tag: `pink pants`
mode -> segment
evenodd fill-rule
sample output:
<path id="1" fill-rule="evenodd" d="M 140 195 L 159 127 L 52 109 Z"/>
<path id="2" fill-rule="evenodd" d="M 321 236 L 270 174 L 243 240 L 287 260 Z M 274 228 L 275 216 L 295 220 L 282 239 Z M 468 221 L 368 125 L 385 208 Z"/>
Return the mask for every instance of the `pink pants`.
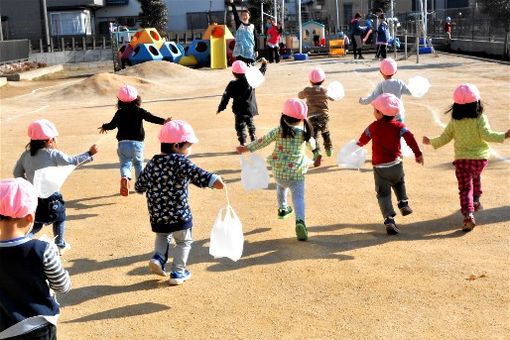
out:
<path id="1" fill-rule="evenodd" d="M 481 181 L 480 177 L 483 170 L 488 165 L 488 160 L 482 159 L 483 160 L 473 159 L 460 159 L 453 162 L 455 166 L 455 172 L 458 183 L 461 211 L 463 215 L 465 215 L 474 212 L 474 200 L 478 201 L 478 200 L 482 193 L 481 186 Z"/>

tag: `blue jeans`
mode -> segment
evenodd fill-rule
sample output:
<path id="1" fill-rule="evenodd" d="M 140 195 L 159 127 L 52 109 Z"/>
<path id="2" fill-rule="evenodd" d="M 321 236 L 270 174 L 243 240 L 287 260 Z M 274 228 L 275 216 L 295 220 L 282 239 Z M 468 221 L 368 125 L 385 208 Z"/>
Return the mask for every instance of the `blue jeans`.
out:
<path id="1" fill-rule="evenodd" d="M 57 221 L 53 222 L 53 227 L 54 243 L 60 248 L 64 248 L 66 243 L 64 238 L 65 226 L 65 221 Z M 30 233 L 31 235 L 35 235 L 37 233 L 43 228 L 44 224 L 45 223 L 39 222 L 35 222 L 32 229 Z"/>
<path id="2" fill-rule="evenodd" d="M 171 271 L 177 273 L 184 274 L 186 269 L 186 265 L 192 245 L 192 228 L 182 230 L 169 233 L 156 233 L 155 246 L 155 253 L 153 258 L 162 259 L 162 266 L 168 261 L 172 238 L 175 242 L 173 261 L 171 268 Z"/>
<path id="3" fill-rule="evenodd" d="M 289 189 L 292 196 L 292 200 L 294 205 L 294 209 L 296 217 L 296 220 L 300 220 L 305 221 L 305 202 L 304 198 L 305 186 L 304 180 L 288 180 L 276 179 L 277 200 L 279 209 L 284 209 L 288 207 L 287 200 L 287 196 Z"/>
<path id="4" fill-rule="evenodd" d="M 135 169 L 135 175 L 137 179 L 143 169 L 144 163 L 144 142 L 136 141 L 125 140 L 118 143 L 118 148 L 117 152 L 119 157 L 120 165 L 120 169 L 121 177 L 126 177 L 131 179 L 131 166 L 133 165 Z"/>

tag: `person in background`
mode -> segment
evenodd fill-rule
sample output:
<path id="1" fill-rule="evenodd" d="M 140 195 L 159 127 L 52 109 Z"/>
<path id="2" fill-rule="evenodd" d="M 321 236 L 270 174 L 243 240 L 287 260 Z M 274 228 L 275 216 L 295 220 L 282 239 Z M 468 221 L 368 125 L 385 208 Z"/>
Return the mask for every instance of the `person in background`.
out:
<path id="1" fill-rule="evenodd" d="M 270 19 L 271 27 L 267 31 L 267 52 L 269 64 L 274 62 L 279 63 L 280 59 L 279 44 L 282 32 L 282 28 L 281 23 L 274 24 L 274 20 Z"/>
<path id="2" fill-rule="evenodd" d="M 249 22 L 250 20 L 250 14 L 249 10 L 245 9 L 241 11 L 241 16 L 240 18 L 233 0 L 227 0 L 231 7 L 232 13 L 233 13 L 236 26 L 235 41 L 235 46 L 233 52 L 234 57 L 238 60 L 243 61 L 247 64 L 254 65 L 258 54 L 257 49 L 255 35 L 255 26 Z"/>

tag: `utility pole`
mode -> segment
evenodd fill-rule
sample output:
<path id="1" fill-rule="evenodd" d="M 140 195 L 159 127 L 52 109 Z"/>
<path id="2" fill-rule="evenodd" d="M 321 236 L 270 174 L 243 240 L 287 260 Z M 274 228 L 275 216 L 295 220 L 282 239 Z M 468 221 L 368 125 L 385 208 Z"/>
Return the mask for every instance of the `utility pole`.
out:
<path id="1" fill-rule="evenodd" d="M 337 34 L 340 29 L 339 11 L 339 9 L 338 0 L 335 0 L 336 10 L 336 31 L 335 34 L 336 32 Z"/>
<path id="2" fill-rule="evenodd" d="M 3 29 L 1 19 L 1 12 L 0 14 L 0 41 L 3 41 Z"/>
<path id="3" fill-rule="evenodd" d="M 274 0 L 274 22 L 276 26 L 278 22 L 277 7 L 277 0 Z"/>
<path id="4" fill-rule="evenodd" d="M 47 4 L 46 0 L 42 0 L 42 8 L 44 20 L 45 30 L 45 36 L 47 47 L 47 51 L 50 52 L 51 52 L 50 36 L 49 29 L 48 17 L 47 10 Z"/>

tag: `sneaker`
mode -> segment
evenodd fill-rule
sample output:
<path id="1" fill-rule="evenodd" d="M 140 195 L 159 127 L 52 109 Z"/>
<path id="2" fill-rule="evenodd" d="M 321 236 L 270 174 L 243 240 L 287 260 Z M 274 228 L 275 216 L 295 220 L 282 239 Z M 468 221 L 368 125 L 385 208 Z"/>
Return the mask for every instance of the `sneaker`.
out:
<path id="1" fill-rule="evenodd" d="M 333 156 L 332 155 L 332 149 L 330 148 L 328 149 L 326 149 L 326 155 L 329 157 Z"/>
<path id="2" fill-rule="evenodd" d="M 295 230 L 297 238 L 300 241 L 306 241 L 308 238 L 308 232 L 305 224 L 304 221 L 300 220 L 297 220 Z"/>
<path id="3" fill-rule="evenodd" d="M 313 152 L 313 155 L 314 167 L 317 167 L 321 165 L 322 154 L 321 156 L 320 151 L 317 150 Z"/>
<path id="4" fill-rule="evenodd" d="M 120 195 L 123 196 L 128 196 L 129 194 L 129 179 L 126 177 L 122 177 L 120 183 Z"/>
<path id="5" fill-rule="evenodd" d="M 396 235 L 400 233 L 400 231 L 398 227 L 397 227 L 393 218 L 391 217 L 387 217 L 384 222 L 385 228 L 386 226 L 386 231 L 388 235 Z"/>
<path id="6" fill-rule="evenodd" d="M 59 251 L 59 255 L 61 256 L 67 251 L 71 249 L 71 245 L 69 243 L 65 243 L 63 246 L 59 245 L 57 245 L 58 251 Z"/>
<path id="7" fill-rule="evenodd" d="M 474 208 L 475 212 L 478 211 L 483 210 L 483 207 L 481 203 L 479 202 L 474 202 Z"/>
<path id="8" fill-rule="evenodd" d="M 464 216 L 463 225 L 463 226 L 462 230 L 465 232 L 469 232 L 473 230 L 476 224 L 475 218 L 474 217 L 472 213 L 468 213 L 470 214 Z"/>
<path id="9" fill-rule="evenodd" d="M 365 59 L 361 54 L 358 59 Z"/>
<path id="10" fill-rule="evenodd" d="M 409 207 L 408 202 L 409 201 L 400 201 L 398 204 L 398 208 L 399 208 L 402 215 L 405 216 L 406 216 L 412 213 L 414 211 Z"/>
<path id="11" fill-rule="evenodd" d="M 170 285 L 178 285 L 182 284 L 187 280 L 191 278 L 191 272 L 187 270 L 186 269 L 184 273 L 171 272 L 169 281 Z"/>
<path id="12" fill-rule="evenodd" d="M 282 209 L 278 209 L 278 218 L 281 219 L 286 219 L 291 215 L 293 211 L 292 207 L 288 206 L 287 208 Z"/>
<path id="13" fill-rule="evenodd" d="M 151 271 L 153 273 L 160 276 L 166 277 L 167 275 L 166 270 L 165 272 L 164 266 L 158 259 L 152 258 L 149 262 L 149 268 Z"/>

